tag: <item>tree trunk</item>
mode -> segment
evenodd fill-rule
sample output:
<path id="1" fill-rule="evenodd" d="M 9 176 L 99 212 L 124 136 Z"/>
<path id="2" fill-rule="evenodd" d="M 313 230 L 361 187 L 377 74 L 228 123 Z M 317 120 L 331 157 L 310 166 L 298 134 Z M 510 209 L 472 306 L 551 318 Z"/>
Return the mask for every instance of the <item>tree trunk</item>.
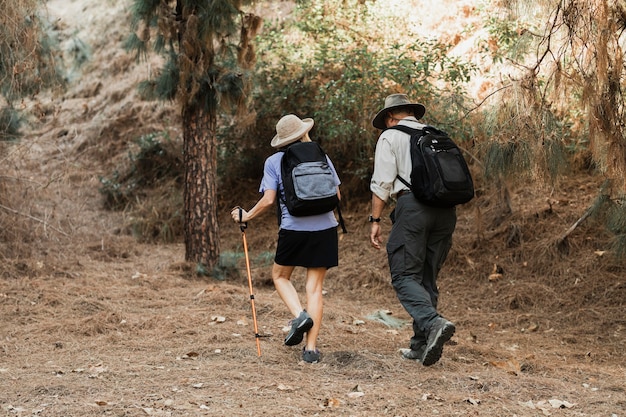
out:
<path id="1" fill-rule="evenodd" d="M 185 171 L 184 192 L 184 223 L 185 257 L 187 261 L 199 263 L 210 269 L 216 266 L 219 259 L 220 252 L 217 207 L 217 159 L 215 130 L 216 126 L 216 117 L 195 104 L 184 106 L 182 117 L 184 142 L 183 146 Z"/>

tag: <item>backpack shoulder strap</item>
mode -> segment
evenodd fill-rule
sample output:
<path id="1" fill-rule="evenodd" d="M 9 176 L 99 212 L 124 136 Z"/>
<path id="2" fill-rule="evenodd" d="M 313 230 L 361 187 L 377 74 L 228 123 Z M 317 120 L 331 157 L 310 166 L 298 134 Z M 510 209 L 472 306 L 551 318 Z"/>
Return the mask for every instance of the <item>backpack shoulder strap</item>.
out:
<path id="1" fill-rule="evenodd" d="M 388 128 L 385 130 L 391 129 L 398 130 L 408 134 L 412 136 L 418 133 L 421 133 L 420 137 L 424 134 L 426 133 L 427 126 L 423 129 L 416 129 L 403 125 L 396 125 Z M 405 179 L 399 175 L 396 175 L 396 178 L 401 181 L 404 185 L 411 189 L 411 184 Z M 419 144 L 419 139 L 418 142 Z"/>
<path id="2" fill-rule="evenodd" d="M 416 129 L 403 125 L 394 125 L 384 130 L 386 130 L 390 129 L 399 130 L 410 135 L 412 135 L 421 131 L 423 131 L 423 129 Z"/>
<path id="3" fill-rule="evenodd" d="M 423 129 L 424 134 L 430 133 L 438 135 L 448 136 L 448 134 L 446 132 L 434 127 L 435 126 L 426 125 Z"/>
<path id="4" fill-rule="evenodd" d="M 277 192 L 276 207 L 276 213 L 278 226 L 280 227 L 282 218 L 282 214 L 280 206 L 281 200 L 285 205 L 285 201 L 282 195 L 280 188 L 280 184 L 279 184 Z M 282 153 L 281 162 L 280 160 L 279 166 L 281 167 L 278 169 L 282 171 L 282 159 L 285 155 L 285 149 L 281 149 L 276 152 L 277 153 Z"/>

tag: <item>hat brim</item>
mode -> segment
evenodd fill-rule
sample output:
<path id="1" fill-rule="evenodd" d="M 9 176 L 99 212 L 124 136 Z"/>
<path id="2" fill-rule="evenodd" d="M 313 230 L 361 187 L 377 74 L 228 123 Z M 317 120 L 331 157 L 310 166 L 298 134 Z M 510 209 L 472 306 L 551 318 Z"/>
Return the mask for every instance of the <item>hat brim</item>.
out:
<path id="1" fill-rule="evenodd" d="M 305 134 L 311 130 L 314 124 L 314 120 L 311 118 L 302 119 L 302 128 L 298 131 L 293 133 L 287 137 L 281 137 L 277 134 L 274 136 L 271 142 L 271 146 L 274 148 L 280 148 L 295 142 L 299 139 Z"/>
<path id="2" fill-rule="evenodd" d="M 376 128 L 382 130 L 386 129 L 385 119 L 388 112 L 394 109 L 402 107 L 407 107 L 412 108 L 415 116 L 419 120 L 424 116 L 425 112 L 425 108 L 422 104 L 416 103 L 411 104 L 404 104 L 393 106 L 388 107 L 380 110 L 373 120 L 372 125 Z"/>

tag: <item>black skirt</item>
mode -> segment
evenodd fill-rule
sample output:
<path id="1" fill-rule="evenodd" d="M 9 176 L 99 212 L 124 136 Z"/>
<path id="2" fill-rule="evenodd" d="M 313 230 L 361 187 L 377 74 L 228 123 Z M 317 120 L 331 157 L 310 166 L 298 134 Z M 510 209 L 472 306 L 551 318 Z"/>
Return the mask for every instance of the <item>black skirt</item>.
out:
<path id="1" fill-rule="evenodd" d="M 338 265 L 338 239 L 336 227 L 320 231 L 304 231 L 280 230 L 275 258 L 274 260 L 276 264 L 284 266 L 299 266 L 309 268 L 323 267 L 328 268 L 334 267 Z"/>

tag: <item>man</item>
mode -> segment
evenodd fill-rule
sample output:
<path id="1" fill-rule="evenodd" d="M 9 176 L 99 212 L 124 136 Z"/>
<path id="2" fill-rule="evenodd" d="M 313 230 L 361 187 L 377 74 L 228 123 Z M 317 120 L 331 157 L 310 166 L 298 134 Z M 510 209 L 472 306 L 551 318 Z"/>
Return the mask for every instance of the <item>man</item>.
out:
<path id="1" fill-rule="evenodd" d="M 455 325 L 438 314 L 437 310 L 438 296 L 437 275 L 451 247 L 452 235 L 456 225 L 456 208 L 438 208 L 425 205 L 416 199 L 405 184 L 399 180 L 397 175 L 410 182 L 411 174 L 410 135 L 399 130 L 387 128 L 400 124 L 419 130 L 425 126 L 417 121 L 426 113 L 423 104 L 413 103 L 403 94 L 392 94 L 385 99 L 384 108 L 378 112 L 372 123 L 375 128 L 383 130 L 376 145 L 374 168 L 370 186 L 372 196 L 370 241 L 373 248 L 380 249 L 382 244 L 380 221 L 386 203 L 391 199 L 396 199 L 396 208 L 390 216 L 393 224 L 386 247 L 393 287 L 400 302 L 413 319 L 413 336 L 410 341 L 410 350 L 404 350 L 403 356 L 408 359 L 418 360 L 425 366 L 433 365 L 441 358 L 444 344 L 454 335 Z"/>

